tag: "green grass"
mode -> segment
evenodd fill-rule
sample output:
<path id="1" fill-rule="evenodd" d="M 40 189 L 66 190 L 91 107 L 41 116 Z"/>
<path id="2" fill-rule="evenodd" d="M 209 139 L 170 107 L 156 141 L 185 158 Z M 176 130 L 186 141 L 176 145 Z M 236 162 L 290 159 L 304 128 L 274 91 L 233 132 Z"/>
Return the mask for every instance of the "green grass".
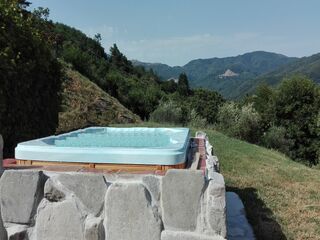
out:
<path id="1" fill-rule="evenodd" d="M 257 239 L 320 239 L 320 171 L 293 161 L 281 153 L 242 141 L 228 137 L 218 132 L 211 129 L 202 129 L 207 133 L 221 164 L 221 172 L 225 179 L 228 191 L 233 191 L 237 192 L 243 201 L 245 206 L 248 218 L 254 229 Z M 165 125 L 149 123 L 143 123 L 144 126 L 162 127 Z M 192 129 L 192 134 L 200 129 Z"/>

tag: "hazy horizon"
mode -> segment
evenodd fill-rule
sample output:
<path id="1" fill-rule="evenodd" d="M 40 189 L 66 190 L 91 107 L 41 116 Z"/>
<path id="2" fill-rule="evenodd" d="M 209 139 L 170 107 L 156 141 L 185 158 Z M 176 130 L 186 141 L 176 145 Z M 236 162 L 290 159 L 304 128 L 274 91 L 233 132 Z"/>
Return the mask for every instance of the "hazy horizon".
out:
<path id="1" fill-rule="evenodd" d="M 107 51 L 114 42 L 128 58 L 146 62 L 167 64 L 171 66 L 181 66 L 194 59 L 205 58 L 234 56 L 255 51 L 265 51 L 278 53 L 291 57 L 297 57 L 308 56 L 318 52 L 320 48 L 320 32 L 316 31 L 318 21 L 318 9 L 320 9 L 320 2 L 316 0 L 305 2 L 297 0 L 284 0 L 280 2 L 275 0 L 264 2 L 252 0 L 234 1 L 229 0 L 223 1 L 213 1 L 209 0 L 199 1 L 166 0 L 162 1 L 153 1 L 143 0 L 136 2 L 127 0 L 119 1 L 107 1 L 99 0 L 90 4 L 86 1 L 65 1 L 31 0 L 33 7 L 48 7 L 50 11 L 50 19 L 75 27 L 92 37 L 99 32 L 102 37 L 102 45 Z"/>

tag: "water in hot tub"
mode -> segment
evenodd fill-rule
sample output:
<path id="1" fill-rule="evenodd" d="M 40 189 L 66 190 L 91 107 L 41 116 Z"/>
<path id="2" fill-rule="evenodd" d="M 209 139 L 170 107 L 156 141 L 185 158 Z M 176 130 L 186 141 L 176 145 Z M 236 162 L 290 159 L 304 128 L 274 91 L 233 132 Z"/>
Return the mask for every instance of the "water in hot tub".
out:
<path id="1" fill-rule="evenodd" d="M 166 134 L 158 130 L 149 130 L 129 129 L 125 130 L 121 129 L 107 129 L 97 132 L 80 132 L 75 135 L 71 136 L 67 136 L 63 138 L 59 138 L 55 140 L 55 145 L 59 147 L 132 147 L 143 148 L 158 147 L 162 147 L 166 146 L 170 144 L 170 137 Z"/>

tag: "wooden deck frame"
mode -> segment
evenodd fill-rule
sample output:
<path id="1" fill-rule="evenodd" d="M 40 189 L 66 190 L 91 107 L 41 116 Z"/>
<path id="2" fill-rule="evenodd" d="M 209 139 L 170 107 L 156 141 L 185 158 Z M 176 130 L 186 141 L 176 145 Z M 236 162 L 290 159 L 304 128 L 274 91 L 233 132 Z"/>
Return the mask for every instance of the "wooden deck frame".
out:
<path id="1" fill-rule="evenodd" d="M 59 162 L 49 161 L 27 160 L 18 160 L 17 158 L 17 165 L 24 166 L 40 166 L 38 167 L 45 166 L 67 166 L 80 167 L 92 169 L 96 169 L 114 171 L 136 172 L 143 171 L 165 171 L 169 169 L 183 169 L 187 166 L 186 165 L 185 163 L 174 165 L 156 165 L 134 164 L 122 164 L 100 163 L 94 163 L 72 162 Z"/>

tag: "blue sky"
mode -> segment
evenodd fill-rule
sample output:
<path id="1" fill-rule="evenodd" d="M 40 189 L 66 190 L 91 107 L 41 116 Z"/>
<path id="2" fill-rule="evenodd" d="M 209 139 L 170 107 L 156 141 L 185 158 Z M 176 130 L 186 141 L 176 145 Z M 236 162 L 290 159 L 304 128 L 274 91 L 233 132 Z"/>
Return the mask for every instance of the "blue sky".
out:
<path id="1" fill-rule="evenodd" d="M 130 59 L 135 59 L 148 62 L 159 62 L 171 65 L 183 65 L 192 59 L 233 56 L 256 50 L 262 50 L 280 53 L 290 56 L 308 56 L 315 53 L 320 52 L 320 33 L 319 29 L 320 17 L 320 0 L 156 0 L 95 0 L 91 1 L 77 0 L 31 0 L 33 7 L 43 6 L 50 8 L 50 20 L 61 22 L 79 29 L 91 37 L 96 33 L 102 34 L 102 45 L 107 51 L 113 43 L 117 44 L 120 50 Z"/>

